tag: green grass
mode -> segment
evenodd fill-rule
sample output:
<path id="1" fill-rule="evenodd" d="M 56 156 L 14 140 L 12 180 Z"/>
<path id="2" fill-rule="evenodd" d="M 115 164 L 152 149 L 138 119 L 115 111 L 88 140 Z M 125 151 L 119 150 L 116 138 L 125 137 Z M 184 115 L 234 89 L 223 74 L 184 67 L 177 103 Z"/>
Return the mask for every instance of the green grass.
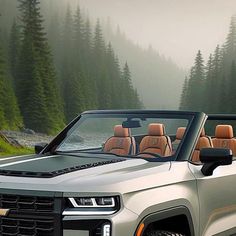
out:
<path id="1" fill-rule="evenodd" d="M 13 146 L 12 146 L 4 141 L 0 138 L 0 157 L 2 157 L 18 155 L 30 154 L 34 153 L 34 149 L 32 148 L 24 148 L 26 147 L 21 148 L 17 148 Z"/>

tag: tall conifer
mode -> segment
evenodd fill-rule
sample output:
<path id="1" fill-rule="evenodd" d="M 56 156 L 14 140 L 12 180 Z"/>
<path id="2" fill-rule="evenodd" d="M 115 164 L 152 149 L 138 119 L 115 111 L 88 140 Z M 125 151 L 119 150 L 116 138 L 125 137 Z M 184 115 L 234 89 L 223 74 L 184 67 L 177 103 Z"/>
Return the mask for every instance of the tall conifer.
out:
<path id="1" fill-rule="evenodd" d="M 58 131 L 63 125 L 63 120 L 64 120 L 62 111 L 61 102 L 56 81 L 55 69 L 54 69 L 51 56 L 50 51 L 43 28 L 42 23 L 43 21 L 40 12 L 39 0 L 19 0 L 20 4 L 19 7 L 21 14 L 21 22 L 23 27 L 20 57 L 18 68 L 18 74 L 16 82 L 17 88 L 17 94 L 26 127 L 34 129 L 41 132 L 52 133 Z M 38 98 L 39 102 L 34 105 L 31 102 Z M 31 99 L 33 95 L 35 99 Z"/>
<path id="2" fill-rule="evenodd" d="M 92 75 L 96 84 L 97 96 L 98 108 L 100 109 L 111 108 L 111 99 L 110 82 L 110 78 L 108 77 L 106 64 L 105 63 L 106 49 L 101 27 L 100 22 L 101 21 L 97 20 L 95 28 L 93 43 L 92 49 L 93 67 L 93 75 Z"/>
<path id="3" fill-rule="evenodd" d="M 22 127 L 22 119 L 13 89 L 12 84 L 12 80 L 11 82 L 10 77 L 7 71 L 7 67 L 4 56 L 0 47 L 0 128 L 4 128 L 13 129 L 13 130 L 18 129 Z"/>
<path id="4" fill-rule="evenodd" d="M 224 66 L 225 66 L 227 70 L 230 70 L 232 61 L 236 59 L 236 16 L 233 16 L 231 19 L 230 27 L 228 35 L 226 41 L 224 45 L 225 58 L 224 62 Z"/>
<path id="5" fill-rule="evenodd" d="M 188 109 L 187 108 L 187 104 L 188 94 L 187 96 L 188 90 L 188 79 L 186 76 L 185 78 L 182 90 L 180 101 L 180 105 L 179 109 L 182 110 Z"/>
<path id="6" fill-rule="evenodd" d="M 233 59 L 231 66 L 229 81 L 229 92 L 227 98 L 228 96 L 228 103 L 227 105 L 229 109 L 227 110 L 231 113 L 236 113 L 236 103 L 235 105 L 236 99 L 236 95 L 235 90 L 236 92 L 236 64 L 234 60 Z"/>
<path id="7" fill-rule="evenodd" d="M 199 50 L 196 56 L 194 65 L 191 70 L 189 81 L 189 86 L 188 95 L 186 99 L 187 101 L 187 109 L 202 111 L 204 100 L 203 96 L 204 90 L 205 71 L 203 58 L 202 57 L 201 51 Z"/>
<path id="8" fill-rule="evenodd" d="M 214 86 L 213 68 L 213 59 L 212 54 L 210 54 L 209 59 L 207 63 L 206 70 L 206 79 L 204 89 L 203 99 L 207 100 L 210 102 L 208 103 L 204 103 L 204 110 L 205 112 L 209 112 L 215 109 L 212 108 L 212 102 L 214 99 L 215 98 L 211 95 L 215 95 L 214 94 L 213 90 L 214 88 L 213 84 Z M 212 90 L 209 89 L 213 88 L 212 89 Z M 210 91 L 212 92 L 209 92 Z"/>
<path id="9" fill-rule="evenodd" d="M 13 79 L 14 84 L 17 76 L 17 66 L 19 58 L 20 48 L 20 30 L 18 25 L 15 19 L 14 19 L 11 30 L 10 34 L 9 51 L 9 60 L 10 72 L 13 78 Z"/>

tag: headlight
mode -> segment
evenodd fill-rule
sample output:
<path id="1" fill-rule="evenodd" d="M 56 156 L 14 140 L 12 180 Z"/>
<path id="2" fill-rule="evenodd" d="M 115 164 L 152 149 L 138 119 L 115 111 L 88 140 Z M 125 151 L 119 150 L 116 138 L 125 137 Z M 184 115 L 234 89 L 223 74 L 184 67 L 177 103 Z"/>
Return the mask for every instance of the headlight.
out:
<path id="1" fill-rule="evenodd" d="M 87 207 L 85 208 L 92 207 L 99 207 L 103 208 L 104 207 L 115 207 L 115 198 L 113 197 L 104 197 L 88 198 L 84 198 L 80 197 L 82 198 L 69 198 L 69 200 L 73 206 L 74 207 L 81 208 Z"/>
<path id="2" fill-rule="evenodd" d="M 120 204 L 119 197 L 115 196 L 117 197 L 80 197 L 68 198 L 68 202 L 66 210 L 63 213 L 63 215 L 108 215 L 113 214 L 119 210 L 120 208 Z"/>

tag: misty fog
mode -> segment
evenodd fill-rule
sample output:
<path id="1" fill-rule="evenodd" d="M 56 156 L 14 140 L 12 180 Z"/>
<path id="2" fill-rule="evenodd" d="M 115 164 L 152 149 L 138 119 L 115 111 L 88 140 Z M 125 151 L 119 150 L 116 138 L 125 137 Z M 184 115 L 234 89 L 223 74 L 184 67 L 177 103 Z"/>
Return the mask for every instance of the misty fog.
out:
<path id="1" fill-rule="evenodd" d="M 151 44 L 157 51 L 174 60 L 175 63 L 181 67 L 188 68 L 192 65 L 197 50 L 201 49 L 206 57 L 213 51 L 216 45 L 224 42 L 227 34 L 231 16 L 236 14 L 236 0 L 200 0 L 198 1 L 192 0 L 107 0 L 79 0 L 81 6 L 87 9 L 92 17 L 100 17 L 105 19 L 109 16 L 114 24 L 119 24 L 121 29 L 124 30 L 128 38 L 142 46 L 147 47 Z M 72 3 L 77 1 L 71 0 Z"/>
<path id="2" fill-rule="evenodd" d="M 206 65 L 210 53 L 213 53 L 217 45 L 223 45 L 227 37 L 231 18 L 236 12 L 236 4 L 235 0 L 202 0 L 198 1 L 188 0 L 78 0 L 41 0 L 41 7 L 45 26 L 53 53 L 55 53 L 55 46 L 57 42 L 53 36 L 52 22 L 57 22 L 61 32 L 65 21 L 66 10 L 70 9 L 74 17 L 78 5 L 83 15 L 84 19 L 89 18 L 93 32 L 98 18 L 100 19 L 102 30 L 106 45 L 110 42 L 114 50 L 115 55 L 120 63 L 122 69 L 127 61 L 130 70 L 132 82 L 145 108 L 160 109 L 178 109 L 180 106 L 180 99 L 184 81 L 194 63 L 194 59 L 199 49 Z M 2 32 L 9 32 L 14 17 L 17 17 L 17 0 L 0 0 Z M 59 71 L 59 65 L 55 65 Z M 60 54 L 61 59 L 64 54 Z"/>
<path id="3" fill-rule="evenodd" d="M 121 32 L 125 34 L 126 39 L 131 41 L 140 47 L 147 50 L 151 46 L 157 53 L 172 64 L 176 64 L 180 69 L 172 73 L 166 69 L 162 71 L 163 66 L 157 66 L 156 71 L 152 71 L 149 67 L 150 61 L 135 64 L 131 55 L 132 50 L 128 51 L 123 48 L 126 53 L 121 53 L 122 49 L 121 45 L 117 47 L 113 40 L 114 47 L 121 60 L 128 60 L 133 76 L 133 80 L 144 103 L 145 107 L 150 108 L 175 109 L 179 106 L 181 90 L 185 76 L 189 74 L 189 70 L 193 64 L 196 53 L 200 49 L 203 55 L 203 59 L 207 61 L 209 56 L 214 50 L 217 44 L 224 44 L 227 35 L 231 17 L 236 13 L 236 2 L 233 0 L 202 0 L 198 1 L 190 0 L 121 0 L 117 1 L 113 0 L 67 0 L 62 3 L 70 2 L 69 3 L 72 8 L 79 4 L 83 11 L 95 22 L 98 17 L 106 24 L 108 20 L 115 33 L 118 25 Z M 139 72 L 141 63 L 143 68 L 147 67 L 144 73 L 146 76 L 146 83 L 143 83 L 143 74 Z M 112 41 L 111 36 L 107 39 Z M 169 70 L 172 71 L 172 65 Z M 155 60 L 151 62 L 155 64 Z"/>

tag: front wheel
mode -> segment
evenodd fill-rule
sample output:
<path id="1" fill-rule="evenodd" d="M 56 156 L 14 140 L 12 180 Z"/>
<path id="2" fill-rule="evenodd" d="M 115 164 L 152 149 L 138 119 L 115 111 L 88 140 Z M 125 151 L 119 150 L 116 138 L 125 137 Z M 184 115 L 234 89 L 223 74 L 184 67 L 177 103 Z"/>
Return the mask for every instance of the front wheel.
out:
<path id="1" fill-rule="evenodd" d="M 173 232 L 165 231 L 156 230 L 154 231 L 150 231 L 145 234 L 145 236 L 185 236 L 182 234 Z"/>

